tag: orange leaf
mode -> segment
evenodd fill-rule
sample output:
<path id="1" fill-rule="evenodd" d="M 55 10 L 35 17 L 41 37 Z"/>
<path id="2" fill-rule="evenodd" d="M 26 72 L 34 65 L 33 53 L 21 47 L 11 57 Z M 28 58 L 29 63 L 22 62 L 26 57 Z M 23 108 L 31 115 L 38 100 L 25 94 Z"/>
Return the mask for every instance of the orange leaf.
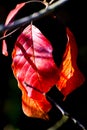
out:
<path id="1" fill-rule="evenodd" d="M 17 40 L 14 47 L 12 55 L 13 62 L 12 63 L 12 69 L 15 76 L 18 82 L 18 85 L 19 87 L 22 91 L 23 96 L 22 100 L 25 101 L 25 104 L 28 104 L 28 107 L 30 104 L 30 109 L 33 102 L 33 108 L 36 109 L 36 104 L 39 104 L 39 108 L 37 106 L 38 111 L 40 111 L 39 109 L 43 109 L 40 107 L 44 106 L 45 108 L 44 113 L 48 111 L 50 109 L 50 105 L 48 105 L 48 103 L 43 94 L 40 93 L 34 89 L 35 88 L 44 93 L 48 92 L 57 82 L 59 77 L 58 70 L 58 69 L 55 64 L 52 56 L 52 52 L 53 50 L 51 44 L 46 38 L 40 31 L 40 30 L 35 27 L 35 26 L 31 24 L 32 25 L 27 26 L 24 30 L 20 35 Z M 26 83 L 31 86 L 32 86 L 32 88 L 27 86 L 26 87 Z M 24 90 L 25 90 L 27 94 L 24 94 Z M 34 115 L 35 115 L 37 111 L 34 113 Z M 38 113 L 38 118 L 39 116 L 39 112 Z M 26 111 L 24 107 L 23 109 Z M 32 112 L 32 117 L 33 115 L 33 113 Z M 28 103 L 31 102 L 31 104 Z M 24 103 L 23 105 L 25 107 Z M 20 85 L 21 83 L 21 87 Z"/>
<path id="2" fill-rule="evenodd" d="M 22 107 L 23 111 L 25 114 L 26 115 L 30 117 L 35 117 L 33 118 L 37 117 L 35 118 L 49 119 L 47 112 L 49 112 L 49 111 L 51 108 L 52 107 L 50 103 L 46 100 L 44 96 L 43 97 L 40 101 L 36 100 L 33 99 L 28 96 L 27 92 L 24 87 L 25 86 L 23 86 L 19 83 L 18 82 L 18 86 L 20 86 L 20 88 L 22 91 Z"/>
<path id="3" fill-rule="evenodd" d="M 58 88 L 62 93 L 65 97 L 69 94 L 74 90 L 83 84 L 83 83 L 85 79 L 83 75 L 80 71 L 78 67 L 76 61 L 77 63 L 77 48 L 76 41 L 73 35 L 69 29 L 68 28 L 66 29 L 67 35 L 68 40 L 65 52 L 63 58 L 63 60 L 60 67 L 60 79 L 58 81 L 57 86 Z"/>

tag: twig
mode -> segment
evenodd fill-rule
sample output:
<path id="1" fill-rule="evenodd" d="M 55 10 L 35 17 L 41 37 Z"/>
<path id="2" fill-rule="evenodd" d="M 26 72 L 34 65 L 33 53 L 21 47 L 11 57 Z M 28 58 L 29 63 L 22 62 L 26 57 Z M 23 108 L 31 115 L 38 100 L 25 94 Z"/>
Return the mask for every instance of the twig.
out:
<path id="1" fill-rule="evenodd" d="M 48 6 L 47 8 L 43 9 L 38 12 L 33 13 L 33 14 L 26 17 L 24 17 L 18 20 L 16 20 L 13 22 L 7 25 L 2 25 L 4 24 L 0 25 L 0 32 L 2 32 L 6 30 L 10 30 L 17 27 L 30 23 L 32 20 L 34 21 L 39 19 L 45 16 L 46 15 L 47 15 L 54 11 L 55 8 L 59 7 L 59 6 L 64 4 L 67 0 L 58 0 L 58 1 Z"/>
<path id="2" fill-rule="evenodd" d="M 0 40 L 3 40 L 10 36 L 14 33 L 20 29 L 20 27 L 19 27 L 15 29 L 9 33 L 4 36 L 0 37 Z"/>

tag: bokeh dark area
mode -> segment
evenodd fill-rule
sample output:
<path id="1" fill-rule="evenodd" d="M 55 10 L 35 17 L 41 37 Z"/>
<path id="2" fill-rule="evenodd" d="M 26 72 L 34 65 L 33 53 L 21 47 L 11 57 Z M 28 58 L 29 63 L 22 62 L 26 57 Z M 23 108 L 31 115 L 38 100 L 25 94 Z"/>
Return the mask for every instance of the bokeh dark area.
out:
<path id="1" fill-rule="evenodd" d="M 78 56 L 77 63 L 79 68 L 84 75 L 85 76 L 85 80 L 84 84 L 77 89 L 68 96 L 64 102 L 63 100 L 63 96 L 55 87 L 47 94 L 49 95 L 64 109 L 83 124 L 86 128 L 87 130 L 87 78 L 87 48 L 87 35 L 86 31 L 87 24 L 85 18 L 86 20 L 86 10 L 85 3 L 80 0 L 68 0 L 65 4 L 55 10 L 54 14 L 56 14 L 58 19 L 58 26 L 56 20 L 55 22 L 51 24 L 49 20 L 48 26 L 50 23 L 51 29 L 50 27 L 48 31 L 43 28 L 45 27 L 44 22 L 47 18 L 50 19 L 48 15 L 47 17 L 42 19 L 42 23 L 37 21 L 35 23 L 38 27 L 38 28 L 42 27 L 41 28 L 48 37 L 49 39 L 54 41 L 54 43 L 59 42 L 55 40 L 52 39 L 56 39 L 56 33 L 58 33 L 60 37 L 60 48 L 57 48 L 56 44 L 54 47 L 56 50 L 55 49 L 54 54 L 55 62 L 56 62 L 60 64 L 61 63 L 61 59 L 64 49 L 66 41 L 65 34 L 65 26 L 69 27 L 73 33 L 76 39 L 78 48 Z M 41 130 L 46 130 L 57 122 L 61 117 L 61 115 L 58 109 L 53 106 L 52 110 L 49 112 L 50 120 L 48 121 L 44 121 L 46 120 L 32 118 L 25 115 L 24 114 L 21 107 L 21 92 L 18 87 L 12 71 L 11 68 L 12 59 L 11 58 L 11 52 L 13 48 L 14 45 L 13 40 L 15 40 L 16 36 L 16 34 L 14 34 L 12 38 L 8 38 L 8 47 L 9 55 L 10 56 L 6 57 L 2 55 L 2 44 L 1 46 L 2 41 L 0 41 L 0 130 L 36 130 L 34 129 Z M 0 24 L 4 24 L 4 23 L 9 12 L 11 10 L 15 7 L 17 3 L 25 2 L 22 0 L 16 0 L 18 1 L 12 0 L 8 0 L 10 1 L 2 0 L 4 1 L 0 1 Z M 60 128 L 61 130 L 65 129 L 70 130 L 75 130 L 73 129 L 82 130 L 70 120 Z M 60 53 L 57 57 L 57 55 L 58 51 Z M 59 55 L 59 63 L 57 59 Z M 2 36 L 2 33 L 0 33 L 0 36 Z M 28 13 L 28 11 L 26 15 L 27 17 Z M 38 8 L 38 5 L 35 7 Z M 57 30 L 59 27 L 59 31 Z"/>

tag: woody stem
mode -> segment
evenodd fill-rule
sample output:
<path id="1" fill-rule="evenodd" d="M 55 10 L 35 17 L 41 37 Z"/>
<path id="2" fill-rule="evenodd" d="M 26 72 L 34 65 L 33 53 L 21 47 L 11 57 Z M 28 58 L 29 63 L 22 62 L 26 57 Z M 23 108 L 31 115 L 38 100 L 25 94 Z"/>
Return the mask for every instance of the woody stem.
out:
<path id="1" fill-rule="evenodd" d="M 48 101 L 54 105 L 61 113 L 62 115 L 62 119 L 61 117 L 60 124 L 62 125 L 58 125 L 59 123 L 57 125 L 57 123 L 51 128 L 53 129 L 49 128 L 48 130 L 57 130 L 52 128 L 58 127 L 56 128 L 59 129 L 57 128 L 63 125 L 61 124 L 65 123 L 68 119 L 71 119 L 72 120 L 74 124 L 78 125 L 82 130 L 86 130 L 86 129 L 78 120 L 73 117 L 67 112 L 57 103 L 49 96 L 45 93 L 41 91 L 37 88 L 35 88 L 35 87 L 30 85 L 25 82 L 23 83 L 27 86 L 25 87 L 29 87 L 33 89 L 41 94 L 46 97 Z M 59 122 L 59 121 L 58 120 L 58 122 Z"/>

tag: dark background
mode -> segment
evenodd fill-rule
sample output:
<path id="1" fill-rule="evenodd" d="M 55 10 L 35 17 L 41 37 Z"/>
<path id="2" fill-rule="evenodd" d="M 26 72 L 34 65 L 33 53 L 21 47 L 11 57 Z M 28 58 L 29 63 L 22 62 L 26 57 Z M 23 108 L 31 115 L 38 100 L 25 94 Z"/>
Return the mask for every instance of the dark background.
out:
<path id="1" fill-rule="evenodd" d="M 21 108 L 21 91 L 17 88 L 17 83 L 13 75 L 11 68 L 11 54 L 7 57 L 3 56 L 1 52 L 1 40 L 0 42 L 0 130 L 31 130 L 35 129 L 40 130 L 45 130 L 50 127 L 58 121 L 61 116 L 59 111 L 53 106 L 53 108 L 49 113 L 50 117 L 50 121 L 43 121 L 45 120 L 31 118 L 24 115 Z M 87 36 L 86 29 L 87 25 L 86 20 L 87 15 L 86 12 L 86 3 L 85 3 L 80 0 L 68 0 L 68 2 L 66 3 L 58 9 L 56 11 L 58 19 L 63 23 L 70 28 L 74 35 L 76 39 L 78 47 L 78 56 L 77 63 L 82 73 L 84 74 L 85 78 L 87 78 L 87 44 Z M 57 103 L 61 105 L 63 109 L 64 109 L 68 112 L 78 120 L 87 128 L 87 80 L 85 80 L 84 84 L 77 89 L 68 96 L 65 101 L 62 101 L 62 96 L 55 87 L 51 90 L 50 94 L 54 99 Z M 10 10 L 14 8 L 17 3 L 23 2 L 23 0 L 16 0 L 18 1 L 12 0 L 8 0 L 10 1 L 2 0 L 4 1 L 0 1 L 0 24 L 4 23 L 7 16 Z M 69 130 L 73 129 L 77 129 L 81 129 L 70 120 L 68 122 L 63 125 L 60 129 L 65 129 Z M 11 46 L 11 49 L 13 43 L 9 43 L 9 46 Z"/>

